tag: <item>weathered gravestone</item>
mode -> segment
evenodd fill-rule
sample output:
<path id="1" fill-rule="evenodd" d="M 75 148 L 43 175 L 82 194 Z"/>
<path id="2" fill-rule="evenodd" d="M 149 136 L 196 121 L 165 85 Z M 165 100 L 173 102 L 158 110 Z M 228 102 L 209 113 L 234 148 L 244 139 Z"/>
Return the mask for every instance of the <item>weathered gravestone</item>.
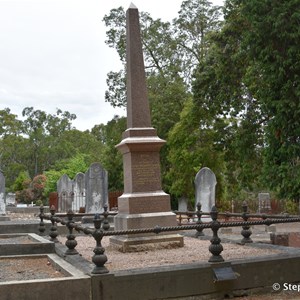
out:
<path id="1" fill-rule="evenodd" d="M 73 195 L 73 185 L 72 180 L 68 177 L 69 176 L 65 174 L 58 180 L 57 184 L 58 202 L 58 212 L 67 212 L 72 209 Z"/>
<path id="2" fill-rule="evenodd" d="M 5 199 L 6 205 L 16 205 L 16 194 L 14 193 L 7 193 Z"/>
<path id="3" fill-rule="evenodd" d="M 258 196 L 259 203 L 259 207 L 258 209 L 259 213 L 267 213 L 271 212 L 270 194 L 268 193 L 259 193 Z"/>
<path id="4" fill-rule="evenodd" d="M 2 172 L 0 172 L 0 216 L 6 214 L 5 197 L 5 178 Z"/>
<path id="5" fill-rule="evenodd" d="M 86 202 L 86 213 L 102 213 L 104 210 L 104 204 L 108 205 L 108 175 L 106 170 L 102 168 L 102 166 L 98 163 L 93 163 L 85 174 Z"/>
<path id="6" fill-rule="evenodd" d="M 81 173 L 77 173 L 73 181 L 73 197 L 72 208 L 73 212 L 79 212 L 81 208 L 85 208 L 86 204 L 85 197 L 85 174 Z"/>
<path id="7" fill-rule="evenodd" d="M 204 212 L 210 212 L 212 208 L 215 204 L 215 189 L 216 183 L 217 183 L 215 174 L 208 168 L 204 167 L 196 174 L 195 181 L 195 211 L 197 207 L 197 203 L 199 203 L 200 201 L 201 206 L 201 210 Z M 202 221 L 206 222 L 211 221 L 210 217 L 203 216 Z"/>
<path id="8" fill-rule="evenodd" d="M 118 208 L 119 212 L 115 219 L 115 230 L 123 230 L 145 228 L 153 227 L 157 225 L 164 226 L 177 226 L 176 215 L 171 212 L 170 201 L 170 196 L 162 191 L 161 183 L 160 162 L 159 152 L 165 141 L 159 138 L 156 131 L 151 125 L 151 119 L 147 91 L 140 30 L 139 17 L 139 11 L 132 3 L 126 13 L 126 46 L 127 80 L 127 129 L 123 134 L 123 138 L 120 144 L 116 146 L 123 155 L 124 185 L 124 194 L 118 198 Z M 151 235 L 143 234 L 136 236 L 129 235 L 127 236 L 113 237 L 109 240 L 115 244 L 121 245 L 124 252 L 132 245 L 137 245 L 143 243 L 166 242 L 178 242 L 183 246 L 183 239 L 180 235 L 174 234 Z"/>
<path id="9" fill-rule="evenodd" d="M 188 209 L 188 199 L 184 197 L 182 197 L 178 199 L 178 211 L 181 212 L 186 212 Z"/>

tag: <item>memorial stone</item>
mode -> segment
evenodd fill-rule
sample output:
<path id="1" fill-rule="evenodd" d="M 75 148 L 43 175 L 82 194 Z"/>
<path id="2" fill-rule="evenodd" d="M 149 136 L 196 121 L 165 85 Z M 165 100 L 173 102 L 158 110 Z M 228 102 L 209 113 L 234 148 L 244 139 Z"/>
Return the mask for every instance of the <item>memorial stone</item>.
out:
<path id="1" fill-rule="evenodd" d="M 178 203 L 178 211 L 181 212 L 186 212 L 188 209 L 188 199 L 184 197 L 180 197 L 182 198 L 179 198 Z"/>
<path id="2" fill-rule="evenodd" d="M 86 204 L 85 197 L 85 174 L 83 173 L 77 173 L 73 181 L 73 197 L 72 208 L 73 212 L 79 212 L 81 208 L 85 208 Z"/>
<path id="3" fill-rule="evenodd" d="M 201 210 L 204 212 L 210 212 L 212 208 L 215 204 L 215 189 L 216 183 L 217 183 L 215 174 L 208 168 L 204 167 L 196 174 L 195 181 L 195 211 L 198 203 L 200 202 L 201 206 Z M 203 216 L 201 221 L 206 222 L 211 221 L 211 217 Z"/>
<path id="4" fill-rule="evenodd" d="M 86 213 L 102 213 L 104 210 L 104 204 L 108 205 L 108 175 L 106 170 L 102 168 L 102 166 L 98 163 L 93 163 L 88 170 L 85 175 L 86 191 Z"/>
<path id="5" fill-rule="evenodd" d="M 6 196 L 5 201 L 7 206 L 8 205 L 14 205 L 12 206 L 16 205 L 16 194 L 14 193 L 7 193 Z"/>
<path id="6" fill-rule="evenodd" d="M 132 3 L 126 13 L 126 39 L 127 93 L 127 129 L 123 134 L 122 141 L 116 146 L 123 155 L 124 185 L 124 194 L 118 198 L 118 206 L 119 214 L 114 218 L 115 226 L 115 230 L 123 230 L 145 228 L 153 227 L 157 225 L 164 226 L 177 226 L 176 215 L 171 212 L 170 200 L 170 196 L 163 191 L 161 185 L 160 160 L 159 152 L 165 141 L 158 137 L 156 131 L 151 125 L 151 119 L 147 91 L 141 39 L 138 9 Z M 183 246 L 183 240 L 182 236 L 175 234 L 165 234 L 159 235 L 144 234 L 136 236 L 111 237 L 111 243 L 121 245 L 123 251 L 127 251 L 131 245 L 135 245 L 143 243 L 166 242 L 176 242 Z"/>
<path id="7" fill-rule="evenodd" d="M 6 214 L 5 197 L 5 178 L 2 172 L 0 172 L 0 215 L 4 215 Z"/>
<path id="8" fill-rule="evenodd" d="M 271 212 L 270 194 L 268 193 L 260 193 L 258 194 L 259 206 L 259 213 L 267 213 Z"/>
<path id="9" fill-rule="evenodd" d="M 69 176 L 65 174 L 58 180 L 57 184 L 58 200 L 58 212 L 67 212 L 72 209 L 73 195 L 73 185 L 72 180 L 68 177 Z"/>

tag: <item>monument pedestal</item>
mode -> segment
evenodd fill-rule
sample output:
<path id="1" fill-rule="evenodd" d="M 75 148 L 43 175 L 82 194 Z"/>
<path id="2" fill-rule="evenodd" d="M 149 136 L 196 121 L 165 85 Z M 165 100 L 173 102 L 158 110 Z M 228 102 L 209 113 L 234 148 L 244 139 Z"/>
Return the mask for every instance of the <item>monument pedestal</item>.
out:
<path id="1" fill-rule="evenodd" d="M 140 236 L 136 237 L 131 235 L 132 236 L 124 236 L 114 237 L 110 239 L 110 242 L 115 245 L 121 247 L 121 251 L 124 252 L 128 252 L 136 250 L 140 247 L 146 245 L 149 247 L 149 244 L 158 244 L 163 246 L 164 245 L 168 246 L 173 245 L 177 247 L 183 247 L 184 245 L 183 237 L 177 234 L 169 234 L 159 235 L 145 236 L 145 234 L 142 235 L 144 236 Z"/>
<path id="2" fill-rule="evenodd" d="M 115 231 L 122 230 L 153 228 L 156 226 L 164 227 L 171 226 L 177 226 L 176 216 L 170 209 L 170 196 L 162 191 L 159 192 L 139 193 L 124 194 L 118 198 L 119 213 L 115 216 L 114 221 Z M 137 246 L 156 243 L 167 245 L 174 244 L 174 246 L 181 247 L 184 245 L 183 236 L 180 235 L 173 232 L 159 233 L 161 234 L 149 233 L 132 234 L 121 236 L 115 236 L 110 238 L 110 243 L 120 246 L 122 251 L 125 252 L 136 249 Z"/>

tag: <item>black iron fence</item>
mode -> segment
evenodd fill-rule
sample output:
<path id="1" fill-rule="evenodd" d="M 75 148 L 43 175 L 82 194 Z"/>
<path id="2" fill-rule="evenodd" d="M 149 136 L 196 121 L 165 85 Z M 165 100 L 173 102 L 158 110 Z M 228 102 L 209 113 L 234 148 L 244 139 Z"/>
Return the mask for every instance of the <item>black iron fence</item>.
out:
<path id="1" fill-rule="evenodd" d="M 76 237 L 73 230 L 92 236 L 95 240 L 95 245 L 92 261 L 95 265 L 92 274 L 103 274 L 109 272 L 105 265 L 107 258 L 104 248 L 101 243 L 104 236 L 115 236 L 130 235 L 148 233 L 153 233 L 158 234 L 164 232 L 168 232 L 192 230 L 196 230 L 195 237 L 203 235 L 203 229 L 212 229 L 212 234 L 211 243 L 208 250 L 212 254 L 208 261 L 211 263 L 223 262 L 224 260 L 221 254 L 223 247 L 220 239 L 218 235 L 218 229 L 226 227 L 242 227 L 241 233 L 242 237 L 241 244 L 253 243 L 251 236 L 252 232 L 249 226 L 256 225 L 270 225 L 274 224 L 300 222 L 300 216 L 278 215 L 256 214 L 250 214 L 246 203 L 244 202 L 242 207 L 243 213 L 219 213 L 215 205 L 210 212 L 202 212 L 198 204 L 196 212 L 185 212 L 187 214 L 196 216 L 197 220 L 192 224 L 165 227 L 157 226 L 153 228 L 148 228 L 113 231 L 109 231 L 110 226 L 108 220 L 108 215 L 115 215 L 115 213 L 111 213 L 107 211 L 107 207 L 104 208 L 104 212 L 100 214 L 95 214 L 93 220 L 94 228 L 85 227 L 81 224 L 75 223 L 74 219 L 75 215 L 72 211 L 68 211 L 66 219 L 61 218 L 56 215 L 54 206 L 50 208 L 50 214 L 44 214 L 44 209 L 42 205 L 40 208 L 40 219 L 39 230 L 41 235 L 45 235 L 45 226 L 44 219 L 50 220 L 52 224 L 49 235 L 51 241 L 58 242 L 57 238 L 58 234 L 57 227 L 57 223 L 61 223 L 62 225 L 66 225 L 69 231 L 66 242 L 67 249 L 64 255 L 71 255 L 78 254 L 76 249 L 77 244 Z M 204 216 L 208 216 L 213 220 L 208 223 L 203 223 L 201 219 Z M 220 222 L 217 218 L 222 216 L 227 219 Z M 232 217 L 236 218 L 233 222 L 228 219 Z M 256 218 L 253 220 L 249 221 L 248 218 Z M 177 214 L 183 214 L 184 212 L 177 212 Z M 242 221 L 236 220 L 238 218 L 242 218 Z"/>

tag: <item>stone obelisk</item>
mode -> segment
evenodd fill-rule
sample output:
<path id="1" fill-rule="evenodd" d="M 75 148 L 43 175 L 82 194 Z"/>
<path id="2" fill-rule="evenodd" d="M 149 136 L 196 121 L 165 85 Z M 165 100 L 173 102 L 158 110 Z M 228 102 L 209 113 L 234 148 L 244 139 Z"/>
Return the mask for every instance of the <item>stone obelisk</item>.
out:
<path id="1" fill-rule="evenodd" d="M 166 141 L 159 138 L 156 131 L 151 125 L 151 121 L 147 90 L 141 38 L 139 20 L 139 13 L 137 8 L 132 3 L 126 13 L 126 44 L 127 66 L 127 129 L 123 134 L 123 140 L 116 146 L 123 155 L 124 185 L 124 194 L 118 198 L 118 214 L 115 218 L 115 230 L 122 230 L 148 228 L 156 226 L 177 226 L 176 215 L 171 212 L 170 201 L 170 196 L 162 190 L 161 182 L 160 159 L 159 151 Z M 124 252 L 132 245 L 144 244 L 145 243 L 175 242 L 182 246 L 183 244 L 183 238 L 179 234 L 147 234 L 142 234 L 138 235 L 116 236 L 111 238 L 111 243 L 122 245 Z"/>

